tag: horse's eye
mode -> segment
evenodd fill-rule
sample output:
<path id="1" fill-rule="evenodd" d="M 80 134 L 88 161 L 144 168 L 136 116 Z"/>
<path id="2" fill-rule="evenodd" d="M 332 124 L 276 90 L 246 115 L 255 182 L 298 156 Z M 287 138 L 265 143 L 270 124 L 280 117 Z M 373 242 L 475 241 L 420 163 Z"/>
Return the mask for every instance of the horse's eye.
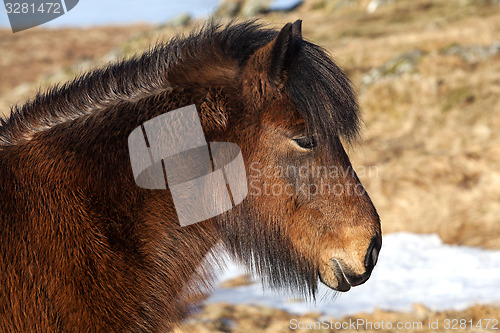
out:
<path id="1" fill-rule="evenodd" d="M 304 149 L 312 149 L 316 146 L 316 142 L 314 137 L 312 136 L 300 136 L 302 137 L 293 138 L 293 139 L 297 145 Z"/>

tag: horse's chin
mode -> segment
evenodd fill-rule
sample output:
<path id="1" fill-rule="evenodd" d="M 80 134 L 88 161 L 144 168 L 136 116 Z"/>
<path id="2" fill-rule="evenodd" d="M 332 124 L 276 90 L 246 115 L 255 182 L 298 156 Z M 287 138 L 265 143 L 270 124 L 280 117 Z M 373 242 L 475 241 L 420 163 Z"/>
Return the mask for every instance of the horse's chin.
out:
<path id="1" fill-rule="evenodd" d="M 343 275 L 342 271 L 340 270 L 332 270 L 328 272 L 321 272 L 320 270 L 319 277 L 321 282 L 330 288 L 336 291 L 342 292 L 346 292 L 350 290 L 351 286 Z"/>
<path id="2" fill-rule="evenodd" d="M 350 266 L 346 265 L 344 260 L 332 258 L 327 264 L 320 266 L 319 273 L 320 281 L 336 291 L 345 292 L 349 291 L 352 287 L 360 285 L 366 282 L 370 277 L 374 265 L 360 274 L 355 272 Z"/>

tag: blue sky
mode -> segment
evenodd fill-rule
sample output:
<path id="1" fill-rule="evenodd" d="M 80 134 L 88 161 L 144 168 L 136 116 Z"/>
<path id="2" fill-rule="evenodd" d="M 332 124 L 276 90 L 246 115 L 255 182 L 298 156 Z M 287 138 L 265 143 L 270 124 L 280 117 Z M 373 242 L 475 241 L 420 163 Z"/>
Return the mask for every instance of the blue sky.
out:
<path id="1" fill-rule="evenodd" d="M 184 0 L 180 1 L 152 0 L 147 1 L 117 0 L 80 0 L 78 4 L 75 8 L 64 15 L 43 25 L 49 27 L 74 26 L 103 25 L 110 24 L 124 24 L 137 22 L 160 23 L 164 22 L 182 13 L 189 13 L 195 17 L 208 16 L 217 6 L 220 0 Z M 0 26 L 4 27 L 8 27 L 9 23 L 5 8 L 0 8 Z"/>

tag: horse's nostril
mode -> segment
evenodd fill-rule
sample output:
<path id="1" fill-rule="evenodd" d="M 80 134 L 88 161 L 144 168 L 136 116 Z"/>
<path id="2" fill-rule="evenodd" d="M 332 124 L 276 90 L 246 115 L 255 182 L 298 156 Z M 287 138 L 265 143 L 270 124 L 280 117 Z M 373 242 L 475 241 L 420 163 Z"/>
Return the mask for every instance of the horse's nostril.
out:
<path id="1" fill-rule="evenodd" d="M 372 271 L 377 262 L 379 253 L 381 246 L 381 242 L 380 237 L 374 237 L 371 242 L 367 252 L 365 258 L 364 264 L 367 271 Z"/>

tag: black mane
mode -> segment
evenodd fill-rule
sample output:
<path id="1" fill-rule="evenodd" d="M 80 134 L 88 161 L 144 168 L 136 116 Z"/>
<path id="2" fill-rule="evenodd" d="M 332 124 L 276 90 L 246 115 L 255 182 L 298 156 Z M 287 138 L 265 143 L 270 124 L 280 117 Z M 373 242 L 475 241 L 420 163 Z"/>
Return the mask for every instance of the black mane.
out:
<path id="1" fill-rule="evenodd" d="M 32 100 L 21 106 L 12 106 L 11 115 L 4 119 L 0 118 L 0 146 L 13 145 L 21 141 L 28 140 L 36 133 L 56 125 L 108 107 L 122 101 L 132 101 L 158 93 L 173 86 L 167 81 L 165 73 L 188 59 L 192 60 L 198 57 L 226 57 L 236 61 L 241 65 L 258 49 L 272 40 L 279 32 L 264 27 L 258 23 L 252 21 L 240 23 L 231 23 L 224 27 L 219 24 L 211 22 L 186 37 L 177 37 L 164 44 L 158 44 L 143 54 L 82 75 L 67 83 L 55 86 L 44 93 L 39 92 Z M 298 53 L 290 66 L 286 87 L 293 102 L 305 118 L 310 128 L 320 139 L 331 140 L 333 136 L 341 135 L 349 141 L 356 136 L 358 129 L 358 108 L 349 80 L 320 47 L 300 39 L 298 43 Z"/>

